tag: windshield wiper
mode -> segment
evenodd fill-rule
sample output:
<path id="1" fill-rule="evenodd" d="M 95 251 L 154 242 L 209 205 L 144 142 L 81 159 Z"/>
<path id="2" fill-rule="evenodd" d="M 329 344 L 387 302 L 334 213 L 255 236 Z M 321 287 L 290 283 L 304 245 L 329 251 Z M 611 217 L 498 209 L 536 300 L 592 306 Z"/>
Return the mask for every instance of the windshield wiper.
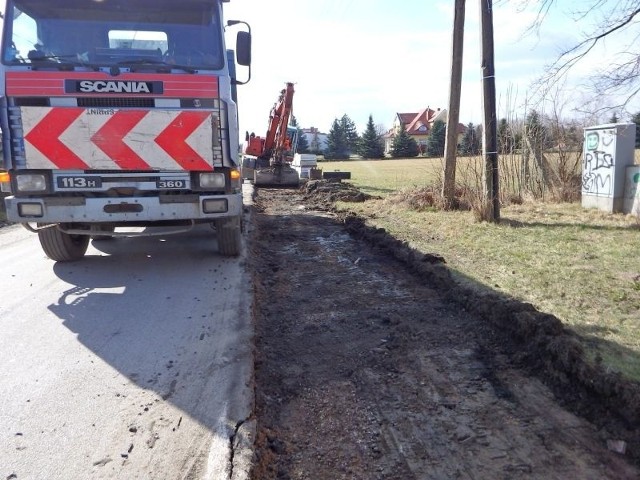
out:
<path id="1" fill-rule="evenodd" d="M 43 60 L 37 59 L 39 60 L 31 60 L 31 65 L 34 70 L 41 69 L 49 69 L 54 68 L 60 70 L 72 70 L 76 67 L 84 67 L 95 71 L 99 71 L 101 65 L 93 64 L 85 62 L 68 60 L 58 61 L 60 62 L 54 62 Z M 24 65 L 24 63 L 20 63 L 19 65 Z"/>
<path id="2" fill-rule="evenodd" d="M 51 54 L 47 54 L 37 51 L 30 51 L 27 56 L 29 60 L 34 61 L 39 61 L 58 60 L 72 58 L 76 58 L 79 56 L 76 54 L 69 54 L 63 55 Z"/>
<path id="3" fill-rule="evenodd" d="M 124 60 L 117 62 L 117 65 L 121 65 L 125 66 L 130 65 L 142 65 L 140 66 L 148 65 L 165 67 L 169 67 L 171 69 L 179 69 L 185 71 L 189 73 L 196 73 L 197 70 L 195 68 L 188 66 L 170 63 L 162 60 L 148 59 L 132 59 L 130 60 Z"/>
<path id="4" fill-rule="evenodd" d="M 34 67 L 39 67 L 56 68 L 63 70 L 79 66 L 89 68 L 97 71 L 101 65 L 91 63 L 84 60 L 77 54 L 58 55 L 54 54 L 49 55 L 29 55 L 29 59 Z"/>

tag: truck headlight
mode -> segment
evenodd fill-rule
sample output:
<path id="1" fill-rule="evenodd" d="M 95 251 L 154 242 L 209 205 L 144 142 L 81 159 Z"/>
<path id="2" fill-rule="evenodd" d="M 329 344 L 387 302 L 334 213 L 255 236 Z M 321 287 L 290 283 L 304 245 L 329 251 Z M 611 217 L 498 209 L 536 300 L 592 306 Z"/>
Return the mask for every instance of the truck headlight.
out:
<path id="1" fill-rule="evenodd" d="M 15 180 L 16 187 L 18 192 L 43 192 L 47 191 L 47 178 L 45 174 L 37 173 L 20 173 L 16 175 Z"/>
<path id="2" fill-rule="evenodd" d="M 225 189 L 225 177 L 224 173 L 218 173 L 204 172 L 199 174 L 199 184 L 200 188 L 207 189 Z"/>

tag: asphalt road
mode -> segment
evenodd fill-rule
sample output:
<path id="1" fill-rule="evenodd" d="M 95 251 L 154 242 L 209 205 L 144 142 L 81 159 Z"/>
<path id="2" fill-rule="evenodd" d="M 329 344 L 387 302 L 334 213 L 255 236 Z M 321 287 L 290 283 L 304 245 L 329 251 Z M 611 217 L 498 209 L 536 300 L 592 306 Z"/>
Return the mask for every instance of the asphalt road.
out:
<path id="1" fill-rule="evenodd" d="M 38 480 L 69 479 L 245 479 L 243 462 L 249 451 L 231 447 L 236 442 L 251 444 L 252 425 L 249 419 L 253 402 L 251 383 L 251 327 L 249 319 L 250 284 L 244 266 L 244 256 L 231 260 L 215 254 L 215 233 L 205 227 L 189 234 L 92 242 L 84 260 L 74 263 L 55 263 L 44 256 L 36 236 L 15 225 L 0 230 L 0 479 Z"/>

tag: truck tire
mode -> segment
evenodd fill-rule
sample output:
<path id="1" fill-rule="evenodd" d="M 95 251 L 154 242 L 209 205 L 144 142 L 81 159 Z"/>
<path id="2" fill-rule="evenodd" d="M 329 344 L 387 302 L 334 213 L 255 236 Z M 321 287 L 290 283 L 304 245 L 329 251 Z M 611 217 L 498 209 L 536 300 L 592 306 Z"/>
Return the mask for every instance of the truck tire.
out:
<path id="1" fill-rule="evenodd" d="M 81 259 L 85 255 L 90 239 L 89 235 L 72 235 L 65 233 L 54 227 L 50 227 L 38 231 L 38 237 L 44 252 L 51 260 L 62 262 L 67 262 Z"/>
<path id="2" fill-rule="evenodd" d="M 241 216 L 218 219 L 214 221 L 218 244 L 218 250 L 221 255 L 228 256 L 238 256 L 241 252 Z"/>

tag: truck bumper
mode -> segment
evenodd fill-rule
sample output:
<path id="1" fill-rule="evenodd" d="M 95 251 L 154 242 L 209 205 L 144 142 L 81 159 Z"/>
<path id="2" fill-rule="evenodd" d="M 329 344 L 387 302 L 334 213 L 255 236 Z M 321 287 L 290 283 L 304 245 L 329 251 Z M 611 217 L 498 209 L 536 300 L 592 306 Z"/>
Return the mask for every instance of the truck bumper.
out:
<path id="1" fill-rule="evenodd" d="M 193 194 L 162 197 L 98 198 L 70 197 L 57 197 L 27 198 L 10 196 L 5 199 L 8 221 L 19 223 L 37 222 L 42 223 L 88 223 L 109 222 L 113 223 L 169 221 L 182 220 L 204 220 L 225 217 L 239 216 L 242 212 L 242 195 L 238 193 L 229 195 L 205 195 Z"/>

